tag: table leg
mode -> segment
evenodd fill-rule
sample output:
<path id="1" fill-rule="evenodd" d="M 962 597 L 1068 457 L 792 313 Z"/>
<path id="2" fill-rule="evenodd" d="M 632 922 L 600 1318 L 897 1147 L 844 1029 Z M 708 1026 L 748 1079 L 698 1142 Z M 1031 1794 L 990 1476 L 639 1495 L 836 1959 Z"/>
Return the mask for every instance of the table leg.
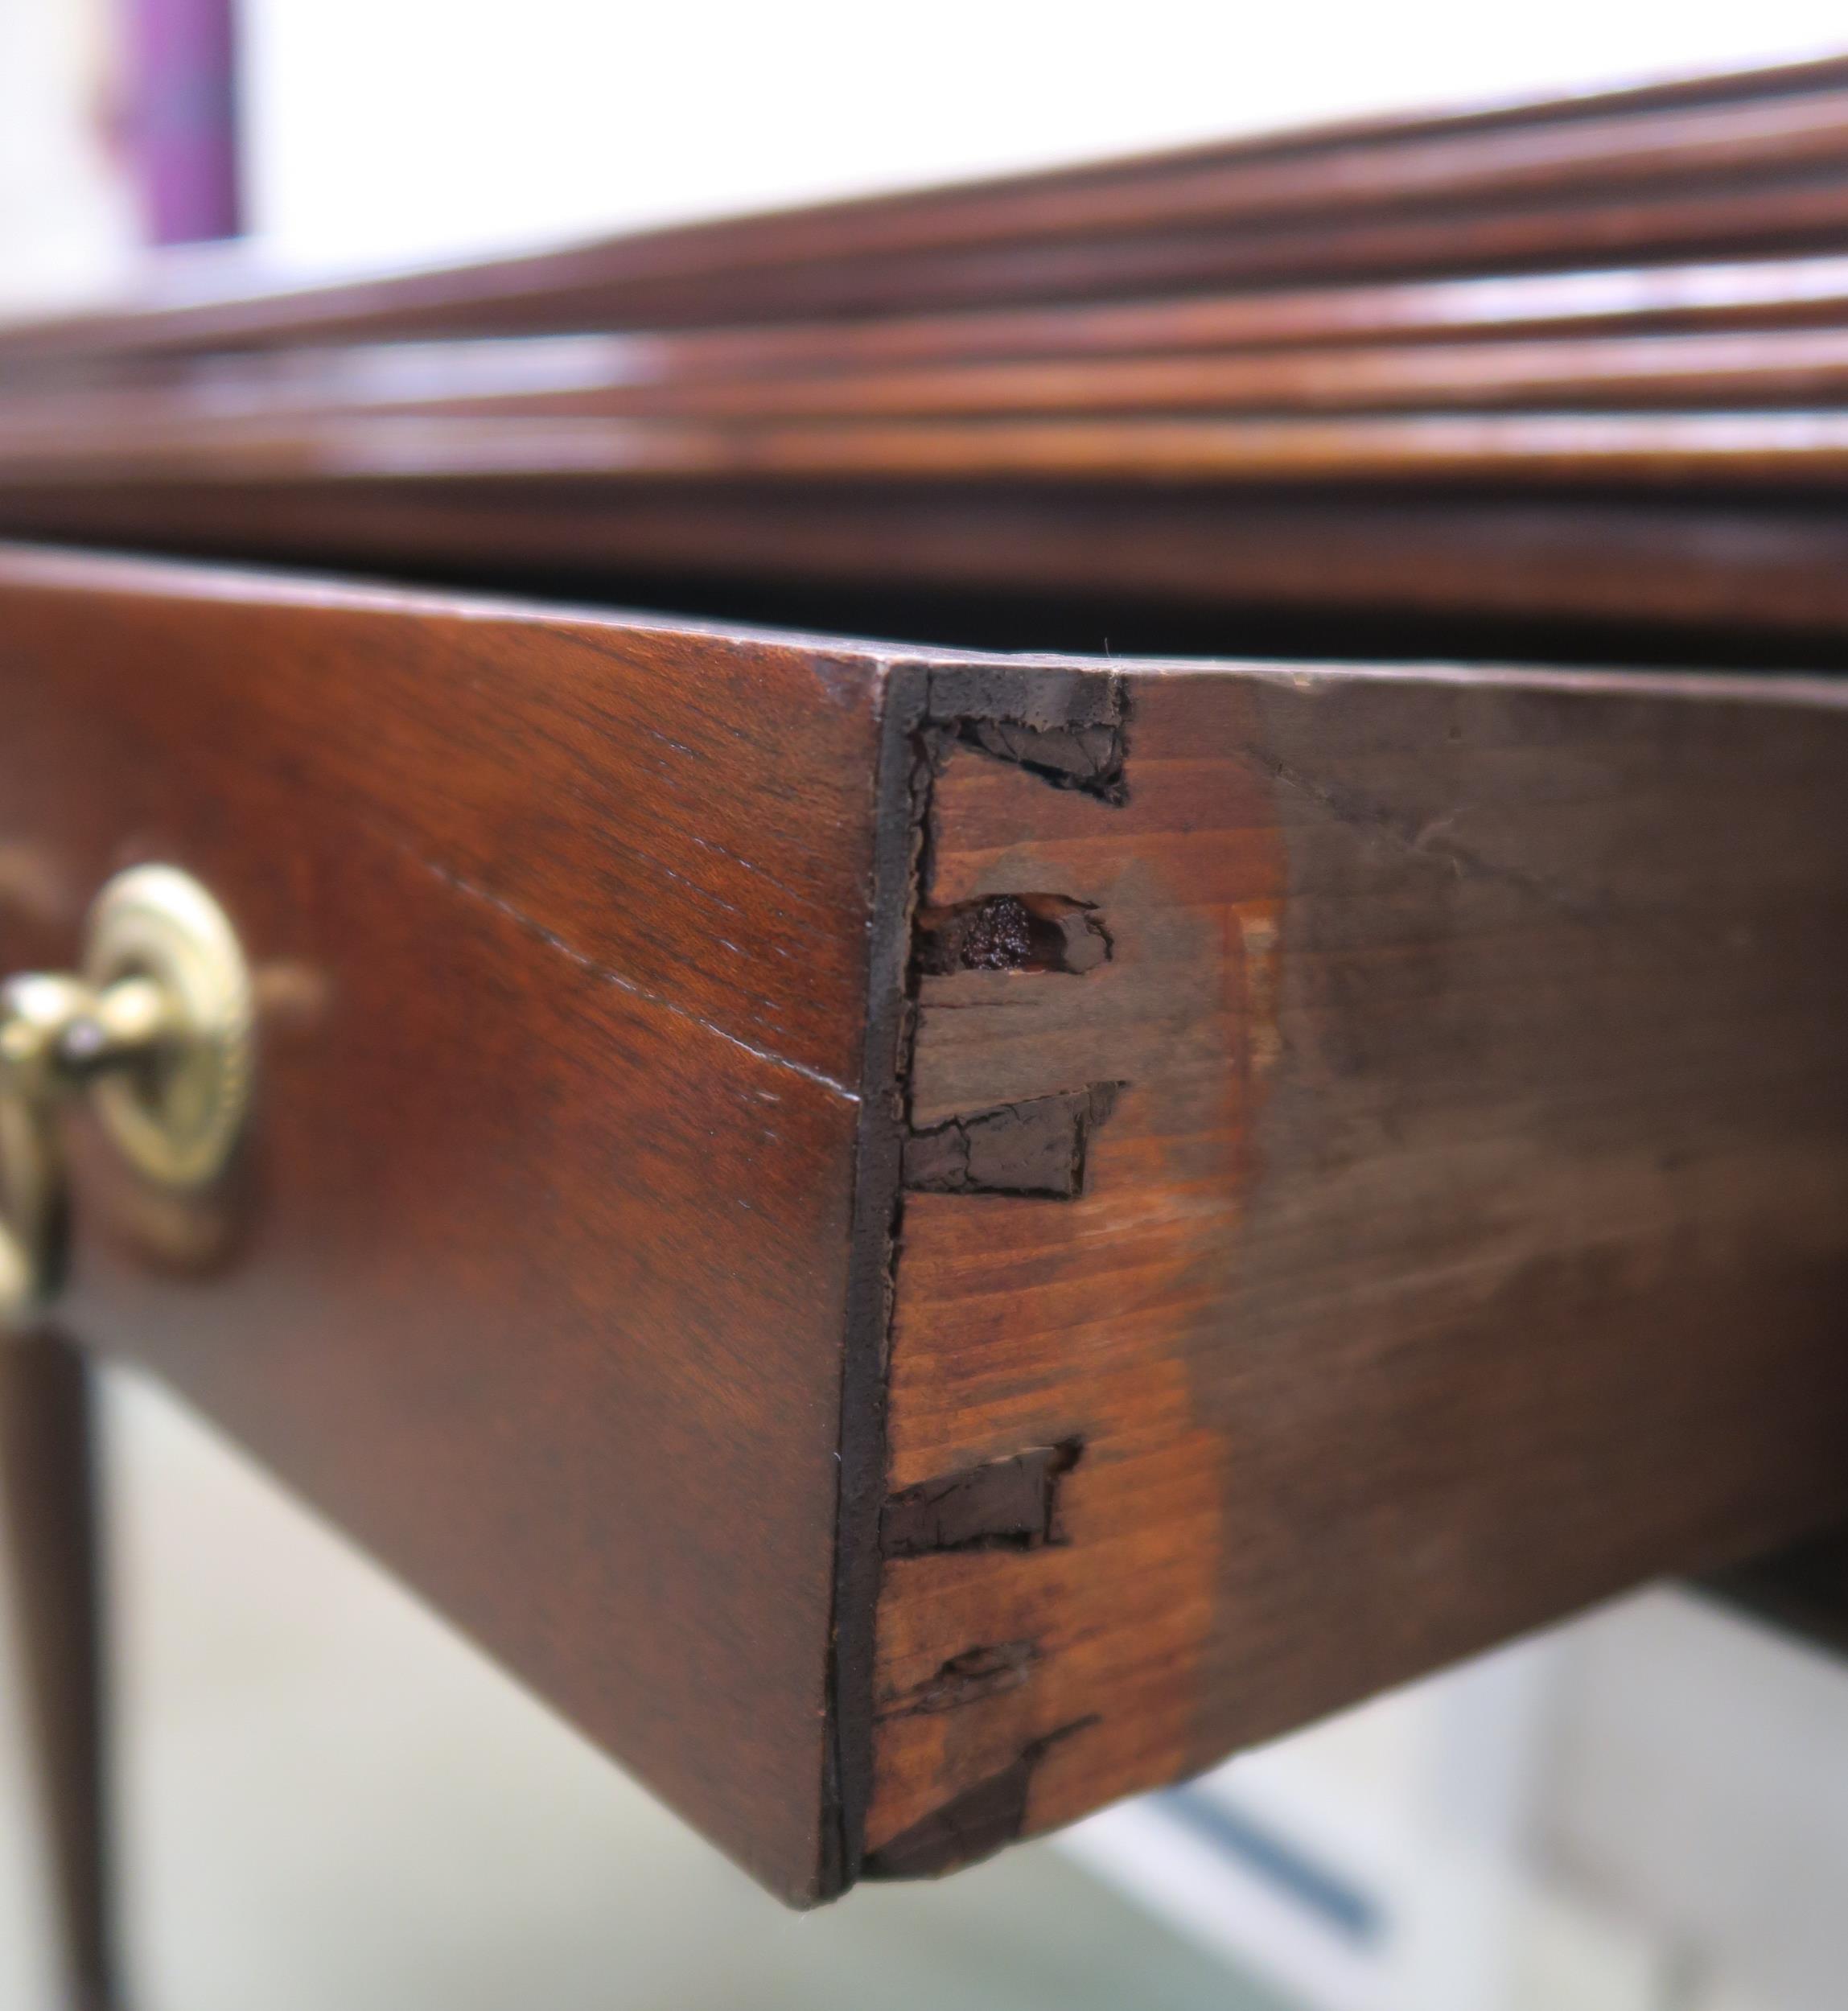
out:
<path id="1" fill-rule="evenodd" d="M 0 1533 L 22 1645 L 27 1726 L 38 1762 L 38 1785 L 68 1999 L 74 2011 L 102 2011 L 112 2002 L 103 1744 L 103 1630 L 93 1371 L 79 1349 L 54 1333 L 0 1339 Z"/>

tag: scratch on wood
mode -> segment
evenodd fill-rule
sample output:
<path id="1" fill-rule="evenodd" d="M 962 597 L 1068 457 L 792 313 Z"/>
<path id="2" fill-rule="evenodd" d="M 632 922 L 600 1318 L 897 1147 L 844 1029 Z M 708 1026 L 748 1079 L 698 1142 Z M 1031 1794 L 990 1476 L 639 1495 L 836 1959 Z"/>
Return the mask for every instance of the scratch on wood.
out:
<path id="1" fill-rule="evenodd" d="M 1608 903 L 1592 896 L 1574 893 L 1514 866 L 1494 862 L 1451 839 L 1445 832 L 1464 814 L 1460 808 L 1435 820 L 1414 818 L 1365 800 L 1355 792 L 1320 783 L 1260 747 L 1248 749 L 1249 759 L 1266 774 L 1321 806 L 1343 824 L 1376 833 L 1397 845 L 1406 856 L 1448 870 L 1455 878 L 1504 885 L 1582 921 L 1598 921 L 1608 913 Z"/>
<path id="2" fill-rule="evenodd" d="M 818 1070 L 759 1046 L 586 955 L 554 931 L 527 915 L 509 901 L 449 868 L 401 845 L 400 848 L 426 872 L 467 899 L 478 902 L 500 914 L 533 938 L 599 981 L 702 1029 L 754 1058 L 813 1081 L 850 1104 L 859 1104 L 859 1093 Z"/>
<path id="3" fill-rule="evenodd" d="M 943 1475 L 891 1495 L 884 1504 L 881 1520 L 881 1552 L 888 1559 L 962 1550 L 993 1548 L 1031 1549 L 1061 1540 L 1057 1517 L 1059 1484 L 1082 1456 L 1082 1440 L 1074 1437 Z"/>
<path id="4" fill-rule="evenodd" d="M 912 1133 L 904 1148 L 903 1182 L 913 1191 L 971 1195 L 986 1194 L 1069 1200 L 1083 1193 L 1087 1149 L 1091 1133 L 1109 1114 L 1123 1084 L 1104 1081 L 1078 1092 L 1064 1092 L 957 1117 Z"/>

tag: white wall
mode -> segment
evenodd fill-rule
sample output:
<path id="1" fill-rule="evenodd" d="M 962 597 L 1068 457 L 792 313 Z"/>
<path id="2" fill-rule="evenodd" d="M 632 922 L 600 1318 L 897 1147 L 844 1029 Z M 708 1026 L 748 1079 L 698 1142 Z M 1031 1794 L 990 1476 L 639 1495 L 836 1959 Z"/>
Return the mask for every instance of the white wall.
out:
<path id="1" fill-rule="evenodd" d="M 106 0 L 0 0 L 0 312 L 39 302 L 80 297 L 106 284 L 123 262 L 134 241 L 134 221 L 129 187 L 109 145 L 113 75 Z"/>
<path id="2" fill-rule="evenodd" d="M 1299 0 L 1295 6 L 1185 0 L 936 0 L 928 6 L 879 6 L 862 0 L 685 0 L 667 6 L 613 0 L 245 0 L 253 217 L 280 251 L 313 261 L 485 246 L 1138 149 L 1368 109 L 1533 91 L 1809 51 L 1848 37 L 1841 0 L 1562 0 L 1526 8 L 1463 0 Z"/>

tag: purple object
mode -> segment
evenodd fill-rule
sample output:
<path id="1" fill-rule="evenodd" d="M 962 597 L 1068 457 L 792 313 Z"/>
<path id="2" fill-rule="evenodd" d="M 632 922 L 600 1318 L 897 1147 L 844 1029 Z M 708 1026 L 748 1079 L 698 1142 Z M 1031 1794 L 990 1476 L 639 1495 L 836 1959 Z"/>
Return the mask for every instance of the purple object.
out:
<path id="1" fill-rule="evenodd" d="M 240 232 L 233 0 L 118 0 L 125 12 L 130 71 L 130 138 L 147 239 L 153 244 L 171 244 L 232 237 Z"/>

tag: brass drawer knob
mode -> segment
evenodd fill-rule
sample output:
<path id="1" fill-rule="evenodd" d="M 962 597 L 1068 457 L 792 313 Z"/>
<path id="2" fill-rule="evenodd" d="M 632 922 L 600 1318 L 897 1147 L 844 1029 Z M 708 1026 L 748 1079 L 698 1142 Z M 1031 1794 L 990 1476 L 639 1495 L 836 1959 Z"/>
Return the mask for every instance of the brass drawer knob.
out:
<path id="1" fill-rule="evenodd" d="M 143 1178 L 164 1188 L 195 1188 L 221 1171 L 236 1145 L 249 1103 L 253 1034 L 249 971 L 230 922 L 211 894 L 190 876 L 169 866 L 144 866 L 119 874 L 105 886 L 89 912 L 82 975 L 35 973 L 16 976 L 0 987 L 0 1325 L 18 1326 L 45 1307 L 60 1282 L 67 1201 L 56 1112 L 72 1097 L 86 1096 L 109 1138 Z"/>

